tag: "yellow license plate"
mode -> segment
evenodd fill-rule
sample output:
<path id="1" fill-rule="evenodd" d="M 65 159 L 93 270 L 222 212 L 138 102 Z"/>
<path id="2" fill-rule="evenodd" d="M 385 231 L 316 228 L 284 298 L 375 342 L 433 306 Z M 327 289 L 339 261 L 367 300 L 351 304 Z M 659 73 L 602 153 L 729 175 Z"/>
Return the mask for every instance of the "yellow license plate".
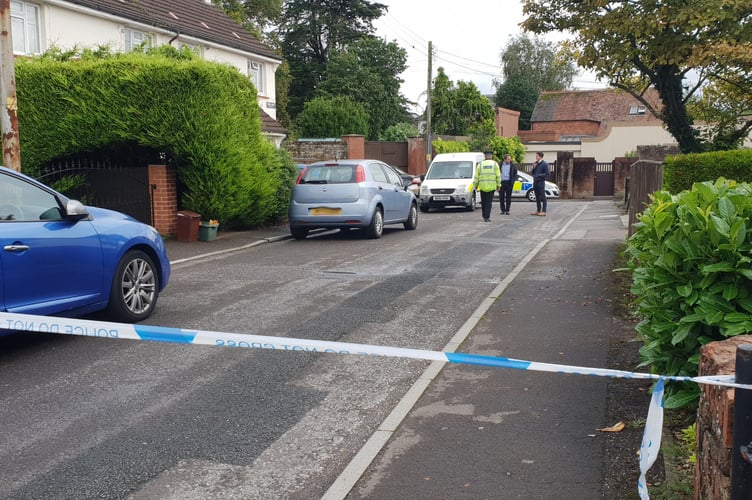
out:
<path id="1" fill-rule="evenodd" d="M 340 215 L 342 212 L 342 208 L 317 207 L 319 208 L 310 208 L 310 215 Z"/>

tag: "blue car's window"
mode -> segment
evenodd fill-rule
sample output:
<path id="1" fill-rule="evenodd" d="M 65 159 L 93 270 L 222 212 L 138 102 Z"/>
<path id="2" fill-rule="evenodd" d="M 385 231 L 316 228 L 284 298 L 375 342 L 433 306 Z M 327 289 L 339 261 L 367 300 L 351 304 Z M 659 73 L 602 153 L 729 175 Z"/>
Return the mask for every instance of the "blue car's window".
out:
<path id="1" fill-rule="evenodd" d="M 322 165 L 320 166 L 309 166 L 300 182 L 305 183 L 333 184 L 348 183 L 355 182 L 356 165 Z"/>
<path id="2" fill-rule="evenodd" d="M 34 221 L 56 219 L 62 218 L 58 203 L 55 196 L 39 188 L 20 179 L 7 175 L 0 175 L 0 222 L 19 221 Z"/>
<path id="3" fill-rule="evenodd" d="M 382 183 L 388 183 L 388 181 L 385 173 L 382 169 L 380 165 L 374 163 L 369 165 L 369 170 L 374 181 Z"/>

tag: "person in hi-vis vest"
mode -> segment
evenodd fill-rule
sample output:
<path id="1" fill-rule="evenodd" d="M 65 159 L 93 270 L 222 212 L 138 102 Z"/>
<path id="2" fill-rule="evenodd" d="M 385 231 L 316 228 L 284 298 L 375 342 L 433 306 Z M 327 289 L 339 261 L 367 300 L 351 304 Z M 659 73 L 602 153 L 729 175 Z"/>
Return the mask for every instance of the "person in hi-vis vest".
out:
<path id="1" fill-rule="evenodd" d="M 493 158 L 493 151 L 485 151 L 485 160 L 478 165 L 476 175 L 478 187 L 481 195 L 481 201 L 482 217 L 485 222 L 490 222 L 491 211 L 494 194 L 500 187 L 501 183 L 501 176 L 499 164 Z"/>

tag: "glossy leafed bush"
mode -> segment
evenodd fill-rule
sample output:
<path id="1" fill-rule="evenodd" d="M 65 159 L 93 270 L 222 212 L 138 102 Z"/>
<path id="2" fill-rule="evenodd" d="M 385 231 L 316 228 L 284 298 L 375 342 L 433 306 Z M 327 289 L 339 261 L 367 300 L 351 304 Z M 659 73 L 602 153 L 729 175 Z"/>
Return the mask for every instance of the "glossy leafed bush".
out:
<path id="1" fill-rule="evenodd" d="M 720 179 L 715 182 L 695 183 L 691 190 L 672 195 L 665 191 L 654 192 L 651 203 L 643 213 L 627 246 L 628 266 L 632 273 L 632 292 L 635 297 L 636 313 L 641 320 L 636 328 L 645 341 L 640 353 L 643 366 L 650 366 L 653 372 L 668 375 L 697 375 L 700 345 L 752 331 L 752 231 L 750 220 L 752 216 L 752 190 L 749 184 Z M 684 406 L 693 402 L 699 393 L 696 385 L 670 386 L 665 404 L 667 408 Z"/>

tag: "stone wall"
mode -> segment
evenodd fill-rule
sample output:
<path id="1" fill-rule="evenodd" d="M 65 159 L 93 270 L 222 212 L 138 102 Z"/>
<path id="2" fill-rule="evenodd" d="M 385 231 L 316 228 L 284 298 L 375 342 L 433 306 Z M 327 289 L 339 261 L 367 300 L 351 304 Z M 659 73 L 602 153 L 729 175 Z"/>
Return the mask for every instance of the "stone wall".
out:
<path id="1" fill-rule="evenodd" d="M 637 146 L 638 156 L 640 160 L 646 160 L 663 162 L 666 157 L 671 155 L 675 155 L 680 153 L 678 145 L 669 144 L 667 145 L 659 145 Z"/>
<path id="2" fill-rule="evenodd" d="M 697 446 L 697 459 L 695 473 L 695 500 L 727 500 L 731 498 L 731 451 L 733 439 L 734 389 L 702 384 L 696 424 Z M 723 341 L 708 343 L 700 349 L 699 376 L 730 375 L 735 374 L 736 346 L 743 344 L 752 344 L 752 335 L 742 335 Z"/>
<path id="3" fill-rule="evenodd" d="M 322 160 L 343 159 L 347 159 L 347 143 L 339 139 L 335 140 L 290 141 L 283 141 L 282 146 L 290 152 L 295 162 L 306 164 Z"/>

